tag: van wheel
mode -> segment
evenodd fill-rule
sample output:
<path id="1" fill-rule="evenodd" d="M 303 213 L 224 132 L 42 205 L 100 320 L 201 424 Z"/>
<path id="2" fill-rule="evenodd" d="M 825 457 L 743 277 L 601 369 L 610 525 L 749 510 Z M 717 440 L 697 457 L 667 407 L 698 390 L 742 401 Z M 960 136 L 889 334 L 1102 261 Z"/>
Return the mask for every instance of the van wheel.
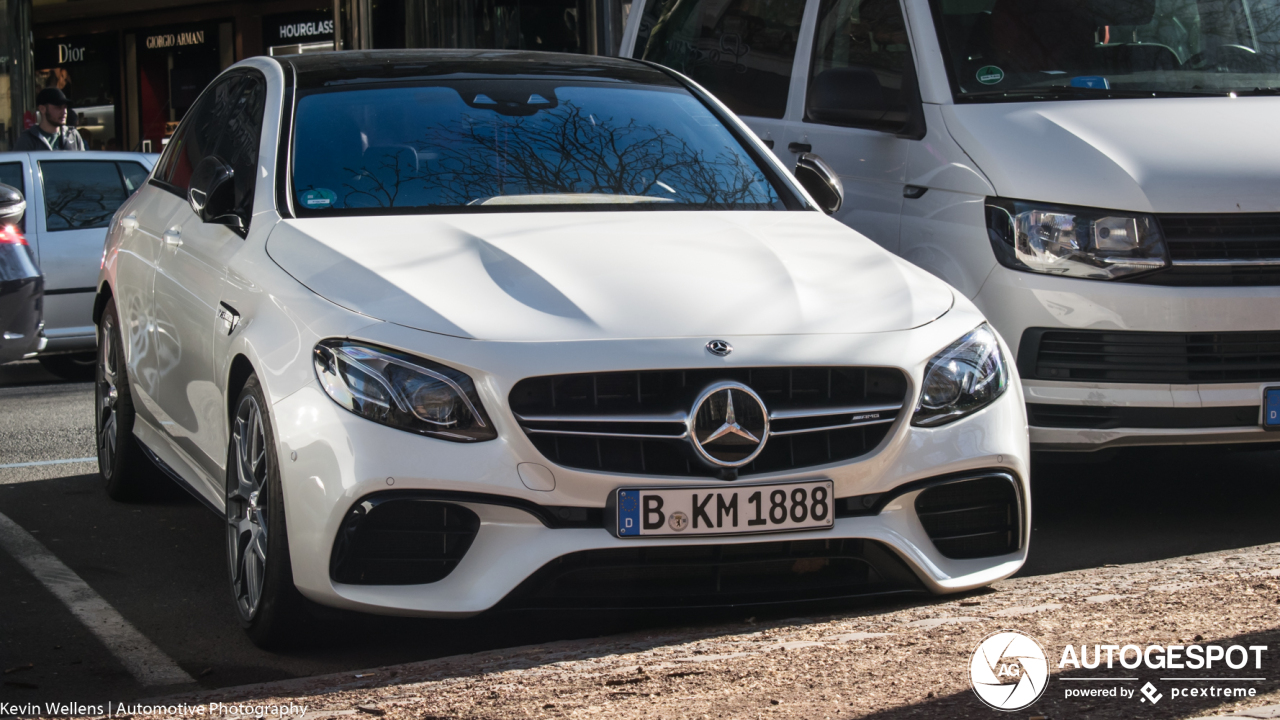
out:
<path id="1" fill-rule="evenodd" d="M 226 521 L 228 564 L 231 593 L 240 622 L 256 645 L 270 650 L 294 645 L 304 624 L 305 602 L 293 583 L 279 468 L 272 428 L 265 410 L 268 406 L 256 377 L 251 375 L 237 399 L 228 454 L 226 486 Z"/>
<path id="2" fill-rule="evenodd" d="M 133 435 L 135 416 L 126 368 L 117 312 L 113 301 L 109 301 L 101 317 L 99 328 L 99 345 L 95 367 L 95 432 L 99 470 L 108 496 L 117 501 L 138 500 L 150 495 L 156 484 L 157 470 L 152 462 L 145 456 Z"/>

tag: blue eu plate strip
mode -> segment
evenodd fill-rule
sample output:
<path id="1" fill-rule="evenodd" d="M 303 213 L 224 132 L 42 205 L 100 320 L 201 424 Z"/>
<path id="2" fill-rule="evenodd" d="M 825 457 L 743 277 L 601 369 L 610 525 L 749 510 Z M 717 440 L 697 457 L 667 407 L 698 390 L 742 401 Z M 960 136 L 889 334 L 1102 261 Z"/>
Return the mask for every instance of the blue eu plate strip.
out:
<path id="1" fill-rule="evenodd" d="M 620 490 L 618 494 L 618 532 L 620 536 L 638 536 L 640 532 L 640 493 L 636 491 Z"/>
<path id="2" fill-rule="evenodd" d="M 1265 392 L 1264 415 L 1263 423 L 1267 427 L 1280 428 L 1280 388 L 1268 388 Z"/>

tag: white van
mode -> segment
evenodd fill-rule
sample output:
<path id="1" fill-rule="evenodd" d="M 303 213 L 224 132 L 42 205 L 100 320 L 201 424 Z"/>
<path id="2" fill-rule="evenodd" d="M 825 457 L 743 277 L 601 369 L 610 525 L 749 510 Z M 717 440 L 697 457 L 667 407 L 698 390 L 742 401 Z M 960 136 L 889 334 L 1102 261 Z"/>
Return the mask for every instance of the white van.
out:
<path id="1" fill-rule="evenodd" d="M 1280 0 L 771 0 L 635 0 L 620 52 L 670 67 L 694 79 L 739 114 L 789 167 L 806 151 L 822 157 L 840 175 L 847 195 L 837 217 L 876 242 L 944 279 L 977 304 L 1017 353 L 1035 448 L 1045 450 L 1093 450 L 1128 445 L 1280 441 L 1269 429 L 1280 429 L 1280 96 Z"/>

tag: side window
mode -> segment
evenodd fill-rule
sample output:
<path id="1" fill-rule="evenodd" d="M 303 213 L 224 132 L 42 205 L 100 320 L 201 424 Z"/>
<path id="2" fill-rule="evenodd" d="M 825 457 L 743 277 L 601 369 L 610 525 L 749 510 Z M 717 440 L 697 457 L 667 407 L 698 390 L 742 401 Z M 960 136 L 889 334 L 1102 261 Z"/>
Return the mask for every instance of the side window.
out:
<path id="1" fill-rule="evenodd" d="M 785 111 L 805 0 L 650 0 L 647 4 L 636 46 L 635 57 L 656 62 L 686 74 L 715 95 L 738 115 L 782 119 Z"/>
<path id="2" fill-rule="evenodd" d="M 127 193 L 131 195 L 139 189 L 146 180 L 148 174 L 148 170 L 140 164 L 135 162 L 118 162 L 117 164 L 123 178 Z"/>
<path id="3" fill-rule="evenodd" d="M 6 163 L 0 163 L 0 183 L 6 184 L 11 186 L 22 192 L 25 200 L 28 193 L 25 187 L 23 167 L 21 163 L 17 162 L 10 162 Z M 25 218 L 25 213 L 23 217 L 17 224 L 22 232 L 26 233 Z"/>
<path id="4" fill-rule="evenodd" d="M 226 124 L 213 152 L 232 167 L 234 171 L 236 213 L 246 220 L 251 216 L 265 101 L 265 83 L 257 77 L 247 76 L 234 88 L 234 95 L 226 99 L 228 110 Z"/>
<path id="5" fill-rule="evenodd" d="M 98 228 L 106 227 L 114 213 L 130 194 L 125 189 L 121 174 L 115 162 L 105 161 L 40 161 L 40 169 L 43 185 L 47 230 L 53 231 Z"/>
<path id="6" fill-rule="evenodd" d="M 805 120 L 812 122 L 890 130 L 902 128 L 908 119 L 915 81 L 908 35 L 899 0 L 823 0 L 820 6 L 806 104 Z"/>
<path id="7" fill-rule="evenodd" d="M 157 168 L 155 172 L 156 179 L 165 182 L 169 182 L 172 173 L 174 169 L 175 159 L 178 154 L 185 128 L 181 125 L 165 146 L 162 154 L 157 163 Z"/>
<path id="8" fill-rule="evenodd" d="M 169 174 L 167 182 L 185 192 L 189 184 L 192 173 L 201 160 L 214 153 L 221 130 L 226 126 L 230 111 L 229 105 L 244 77 L 236 75 L 221 79 L 202 95 L 197 103 L 189 110 L 180 130 L 170 144 L 176 143 L 172 168 L 166 168 Z"/>

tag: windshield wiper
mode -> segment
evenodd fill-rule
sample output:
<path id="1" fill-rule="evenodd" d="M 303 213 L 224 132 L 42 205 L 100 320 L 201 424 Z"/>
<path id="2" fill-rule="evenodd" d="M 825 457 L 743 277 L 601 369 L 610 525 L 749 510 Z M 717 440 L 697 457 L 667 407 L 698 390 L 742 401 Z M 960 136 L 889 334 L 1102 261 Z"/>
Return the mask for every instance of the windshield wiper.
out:
<path id="1" fill-rule="evenodd" d="M 1019 99 L 1115 99 L 1177 97 L 1195 97 L 1213 94 L 1225 95 L 1226 91 L 1219 93 L 1208 93 L 1188 91 L 1135 90 L 1088 88 L 1069 86 L 1052 86 L 1048 87 L 1011 89 L 1006 91 L 991 91 L 966 94 L 960 97 L 970 101 L 995 101 Z"/>

